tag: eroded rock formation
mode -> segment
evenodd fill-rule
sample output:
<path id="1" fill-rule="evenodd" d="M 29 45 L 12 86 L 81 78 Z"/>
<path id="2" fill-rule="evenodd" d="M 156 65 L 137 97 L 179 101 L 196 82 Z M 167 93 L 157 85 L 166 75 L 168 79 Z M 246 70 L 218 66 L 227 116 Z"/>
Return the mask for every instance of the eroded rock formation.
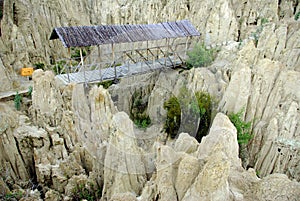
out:
<path id="1" fill-rule="evenodd" d="M 24 192 L 28 196 L 49 200 L 72 199 L 75 190 L 82 186 L 96 191 L 101 189 L 102 200 L 136 200 L 224 200 L 240 200 L 271 199 L 278 197 L 282 200 L 296 200 L 300 190 L 299 182 L 289 180 L 287 176 L 276 174 L 259 180 L 253 169 L 246 170 L 242 168 L 239 156 L 236 130 L 226 115 L 219 113 L 215 117 L 209 133 L 200 143 L 186 133 L 182 133 L 174 143 L 165 144 L 161 141 L 157 141 L 157 137 L 148 138 L 148 145 L 152 149 L 146 149 L 139 142 L 141 136 L 136 134 L 129 116 L 124 112 L 118 112 L 113 104 L 109 93 L 101 87 L 86 88 L 82 85 L 61 86 L 57 84 L 51 72 L 35 71 L 34 76 L 34 88 L 32 100 L 31 119 L 24 115 L 19 114 L 8 105 L 3 103 L 1 107 L 1 163 L 7 174 L 3 176 L 1 181 L 5 183 L 1 190 L 16 189 L 26 189 L 30 183 L 33 190 Z M 264 152 L 268 144 L 263 144 L 262 153 L 269 155 L 276 152 Z M 61 104 L 62 111 L 56 106 Z M 10 183 L 20 185 L 12 187 Z M 271 172 L 260 172 L 266 175 Z M 284 184 L 288 189 L 280 187 Z M 283 154 L 288 150 L 282 149 Z M 262 163 L 261 170 L 265 171 Z M 43 86 L 44 91 L 38 89 Z M 159 132 L 153 136 L 160 136 Z M 75 121 L 66 121 L 73 118 Z M 270 139 L 265 141 L 270 144 Z M 274 150 L 276 145 L 272 144 Z"/>

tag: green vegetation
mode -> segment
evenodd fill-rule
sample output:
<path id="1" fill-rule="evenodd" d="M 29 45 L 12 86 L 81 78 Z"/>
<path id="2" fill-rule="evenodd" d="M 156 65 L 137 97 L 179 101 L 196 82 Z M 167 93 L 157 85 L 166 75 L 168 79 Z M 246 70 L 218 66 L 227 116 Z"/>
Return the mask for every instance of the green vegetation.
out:
<path id="1" fill-rule="evenodd" d="M 73 59 L 81 61 L 80 60 L 80 49 L 78 49 L 72 48 L 71 51 L 72 49 L 71 58 Z M 84 50 L 82 50 L 82 55 L 83 57 L 87 55 L 86 51 Z"/>
<path id="2" fill-rule="evenodd" d="M 172 138 L 175 138 L 179 130 L 181 119 L 181 112 L 180 105 L 177 98 L 174 96 L 172 96 L 168 101 L 164 102 L 163 108 L 166 110 L 167 110 L 167 117 L 166 121 L 164 125 L 164 129 L 167 134 Z"/>
<path id="3" fill-rule="evenodd" d="M 0 194 L 0 199 L 4 201 L 10 201 L 19 200 L 23 197 L 23 193 L 21 191 L 18 191 L 14 192 L 9 192 L 3 195 L 4 194 Z"/>
<path id="4" fill-rule="evenodd" d="M 269 20 L 266 18 L 262 18 L 260 19 L 261 25 L 262 27 L 264 24 L 269 23 Z"/>
<path id="5" fill-rule="evenodd" d="M 144 116 L 144 117 L 140 119 L 136 119 L 134 120 L 134 124 L 139 128 L 145 129 L 146 128 L 151 124 L 151 120 L 149 116 Z"/>
<path id="6" fill-rule="evenodd" d="M 294 19 L 297 21 L 300 17 L 300 11 L 299 11 L 295 14 Z"/>
<path id="7" fill-rule="evenodd" d="M 17 92 L 14 99 L 14 105 L 17 110 L 20 110 L 21 108 L 22 96 Z"/>
<path id="8" fill-rule="evenodd" d="M 97 200 L 101 198 L 102 190 L 100 189 L 94 189 L 94 185 L 91 184 L 87 186 L 83 184 L 79 184 L 81 185 L 78 185 L 73 189 L 71 198 L 72 200 L 73 201 L 80 201 L 84 199 L 90 201 L 92 201 Z"/>
<path id="9" fill-rule="evenodd" d="M 252 36 L 254 39 L 255 46 L 257 46 L 260 35 L 263 29 L 263 27 L 261 26 L 258 28 L 257 28 L 255 32 L 252 32 Z"/>
<path id="10" fill-rule="evenodd" d="M 212 102 L 210 94 L 206 92 L 200 91 L 202 92 L 196 92 L 195 94 L 197 101 L 199 110 L 200 118 L 200 122 L 198 130 L 196 137 L 196 139 L 200 142 L 203 136 L 207 135 L 210 125 L 211 121 L 212 107 Z"/>
<path id="11" fill-rule="evenodd" d="M 187 52 L 188 58 L 186 62 L 187 62 L 187 66 L 189 69 L 195 67 L 204 67 L 208 66 L 212 63 L 215 58 L 215 50 L 211 49 L 207 49 L 204 44 L 196 44 L 192 51 Z"/>
<path id="12" fill-rule="evenodd" d="M 64 60 L 60 60 L 62 61 L 58 61 L 55 65 L 53 65 L 52 69 L 56 75 L 60 74 L 65 73 L 64 68 L 65 64 L 66 66 L 66 61 Z"/>
<path id="13" fill-rule="evenodd" d="M 38 63 L 33 64 L 35 68 L 36 69 L 40 69 L 45 70 L 45 64 L 40 62 Z"/>
<path id="14" fill-rule="evenodd" d="M 143 97 L 142 92 L 137 92 L 137 91 L 133 94 L 132 99 L 132 104 L 130 110 L 130 117 L 138 128 L 142 128 L 144 129 L 148 127 L 151 123 L 151 120 L 148 114 L 147 115 L 147 111 L 148 101 L 147 103 L 148 98 L 147 97 Z"/>
<path id="15" fill-rule="evenodd" d="M 6 195 L 1 195 L 0 193 L 0 196 L 1 200 L 6 201 L 10 201 L 19 200 L 23 197 L 23 193 L 21 191 L 17 191 L 15 192 L 11 192 L 4 194 Z"/>
<path id="16" fill-rule="evenodd" d="M 108 89 L 110 86 L 114 84 L 114 80 L 108 80 L 110 81 L 105 81 L 98 84 L 98 86 L 102 85 L 104 89 Z"/>
<path id="17" fill-rule="evenodd" d="M 27 95 L 30 97 L 32 96 L 33 87 L 31 86 L 29 86 Z"/>
<path id="18" fill-rule="evenodd" d="M 255 32 L 251 32 L 253 33 L 251 34 L 254 39 L 255 45 L 256 46 L 257 46 L 260 35 L 262 32 L 265 25 L 265 24 L 269 22 L 269 20 L 265 18 L 262 18 L 260 19 L 261 21 L 260 27 L 259 25 Z"/>
<path id="19" fill-rule="evenodd" d="M 71 58 L 77 61 L 80 61 L 81 60 L 80 53 L 80 49 L 78 48 L 71 48 Z M 86 47 L 82 48 L 82 56 L 84 57 L 88 55 L 91 50 L 91 48 L 89 47 Z"/>
<path id="20" fill-rule="evenodd" d="M 211 120 L 212 106 L 212 101 L 210 95 L 206 92 L 200 91 L 196 92 L 194 96 L 184 86 L 180 91 L 180 93 L 178 97 L 173 96 L 168 100 L 164 103 L 163 107 L 167 112 L 167 116 L 166 121 L 164 125 L 164 130 L 171 138 L 175 138 L 178 133 L 180 127 L 183 132 L 186 132 L 192 135 L 195 134 L 195 138 L 200 142 L 203 136 L 205 136 L 208 132 Z"/>
<path id="21" fill-rule="evenodd" d="M 0 186 L 0 200 L 6 201 L 10 201 L 19 200 L 24 196 L 22 192 L 18 190 L 14 190 L 10 191 L 10 190 L 5 188 L 4 186 Z M 7 166 L 7 164 L 0 164 L 0 176 L 4 183 L 6 183 L 7 187 L 12 189 L 14 184 L 10 174 L 10 170 Z"/>
<path id="22" fill-rule="evenodd" d="M 244 112 L 244 110 L 242 110 L 236 113 L 231 113 L 229 114 L 229 118 L 236 128 L 237 130 L 237 137 L 239 145 L 245 144 L 249 144 L 248 143 L 252 137 L 251 132 L 251 120 L 250 122 L 246 122 L 242 120 L 242 116 Z"/>
<path id="23" fill-rule="evenodd" d="M 259 170 L 256 170 L 256 174 L 258 178 L 259 177 L 260 179 L 260 174 L 261 174 Z"/>

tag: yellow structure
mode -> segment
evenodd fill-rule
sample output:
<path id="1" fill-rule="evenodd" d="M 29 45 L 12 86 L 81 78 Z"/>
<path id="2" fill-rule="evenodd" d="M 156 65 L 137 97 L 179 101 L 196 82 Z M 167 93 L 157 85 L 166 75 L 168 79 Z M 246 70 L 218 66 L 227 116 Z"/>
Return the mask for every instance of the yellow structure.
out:
<path id="1" fill-rule="evenodd" d="M 33 73 L 33 68 L 32 67 L 28 67 L 26 68 L 22 68 L 21 71 L 21 76 L 31 76 Z"/>

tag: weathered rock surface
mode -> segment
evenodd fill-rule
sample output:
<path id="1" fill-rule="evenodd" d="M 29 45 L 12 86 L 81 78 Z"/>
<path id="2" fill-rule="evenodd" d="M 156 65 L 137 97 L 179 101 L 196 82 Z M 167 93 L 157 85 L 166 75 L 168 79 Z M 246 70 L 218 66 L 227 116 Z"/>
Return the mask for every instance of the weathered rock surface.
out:
<path id="1" fill-rule="evenodd" d="M 296 200 L 299 195 L 300 184 L 289 180 L 286 176 L 280 174 L 268 177 L 264 179 L 259 179 L 251 169 L 247 171 L 242 168 L 240 160 L 238 157 L 238 147 L 235 128 L 224 114 L 219 113 L 215 118 L 208 136 L 204 137 L 198 147 L 197 154 L 188 154 L 184 152 L 176 151 L 171 147 L 164 145 L 157 146 L 157 158 L 156 162 L 157 172 L 146 185 L 142 194 L 139 199 L 144 200 L 220 200 L 266 200 L 270 198 L 280 197 L 283 200 Z M 280 188 L 283 183 L 287 186 L 291 185 L 288 196 L 285 189 Z M 178 140 L 185 138 L 189 138 L 185 134 L 181 134 Z M 271 193 L 276 190 L 276 193 Z"/>
<path id="2" fill-rule="evenodd" d="M 108 144 L 104 162 L 104 178 L 103 195 L 103 199 L 108 199 L 115 194 L 130 192 L 134 192 L 137 196 L 141 191 L 144 184 L 146 180 L 146 170 L 143 161 L 142 155 L 143 155 L 142 151 L 138 148 L 133 129 L 133 123 L 125 112 L 121 112 L 115 114 L 112 120 L 112 132 Z"/>
<path id="3" fill-rule="evenodd" d="M 293 178 L 299 180 L 299 158 L 296 154 L 299 152 L 298 143 L 299 130 L 296 122 L 299 122 L 299 87 L 299 72 L 286 69 L 284 64 L 277 61 L 273 61 L 269 59 L 248 59 L 250 45 L 246 45 L 240 52 L 240 56 L 236 59 L 240 62 L 241 68 L 233 70 L 229 84 L 219 105 L 220 109 L 225 112 L 237 112 L 244 108 L 245 110 L 245 120 L 249 121 L 254 119 L 253 128 L 254 138 L 249 149 L 250 153 L 250 160 L 248 164 L 250 167 L 254 167 L 261 172 L 261 176 L 265 176 L 268 174 L 277 172 L 286 174 Z M 291 156 L 287 162 L 283 156 Z M 253 48 L 254 56 L 257 50 Z M 291 146 L 290 152 L 286 148 Z"/>
<path id="4" fill-rule="evenodd" d="M 202 138 L 200 145 L 194 138 L 183 132 L 174 143 L 163 144 L 154 137 L 149 140 L 148 145 L 154 148 L 146 149 L 139 143 L 141 135 L 136 135 L 133 128 L 133 124 L 126 112 L 117 112 L 107 91 L 100 87 L 85 88 L 81 85 L 61 87 L 56 83 L 53 75 L 48 72 L 36 71 L 34 75 L 34 87 L 31 111 L 33 122 L 24 115 L 19 115 L 9 107 L 1 107 L 5 114 L 1 113 L 2 151 L 0 157 L 2 164 L 12 165 L 12 182 L 28 180 L 34 175 L 36 182 L 45 190 L 44 195 L 46 200 L 71 199 L 75 189 L 81 186 L 95 191 L 102 189 L 102 200 L 225 200 L 253 200 L 264 195 L 266 199 L 276 196 L 283 200 L 296 199 L 300 191 L 300 185 L 279 174 L 261 179 L 257 178 L 253 169 L 246 171 L 241 166 L 241 162 L 238 156 L 238 147 L 235 128 L 224 114 L 217 114 L 208 135 Z M 65 119 L 75 119 L 65 126 L 66 120 L 59 119 L 62 113 Z M 285 188 L 281 188 L 282 183 L 288 186 L 289 197 L 286 197 Z M 209 85 L 209 89 L 217 91 L 214 85 Z M 36 90 L 43 86 L 45 93 Z M 261 64 L 268 66 L 268 59 Z M 203 78 L 205 83 L 211 79 Z M 8 185 L 5 190 L 12 190 Z M 41 196 L 36 193 L 31 197 Z M 275 76 L 277 71 L 271 71 Z M 59 106 L 65 110 L 58 110 Z M 149 129 L 146 133 L 155 130 Z M 45 124 L 50 122 L 52 126 Z M 287 142 L 281 139 L 281 143 Z M 9 144 L 4 142 L 10 140 Z M 206 86 L 202 84 L 198 86 Z"/>

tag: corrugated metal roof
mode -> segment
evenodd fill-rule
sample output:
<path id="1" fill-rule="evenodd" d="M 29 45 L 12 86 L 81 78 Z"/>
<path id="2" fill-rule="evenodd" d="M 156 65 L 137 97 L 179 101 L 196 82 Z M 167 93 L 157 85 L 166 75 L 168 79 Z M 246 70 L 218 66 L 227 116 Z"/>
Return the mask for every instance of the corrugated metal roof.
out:
<path id="1" fill-rule="evenodd" d="M 156 24 L 125 25 L 111 25 L 89 26 L 58 27 L 53 29 L 50 40 L 56 39 L 60 39 L 65 47 L 75 47 L 94 46 L 103 44 L 120 43 L 143 41 L 158 40 L 166 38 L 174 38 L 194 36 L 200 36 L 200 34 L 187 19 L 181 21 L 171 22 L 167 22 Z"/>

